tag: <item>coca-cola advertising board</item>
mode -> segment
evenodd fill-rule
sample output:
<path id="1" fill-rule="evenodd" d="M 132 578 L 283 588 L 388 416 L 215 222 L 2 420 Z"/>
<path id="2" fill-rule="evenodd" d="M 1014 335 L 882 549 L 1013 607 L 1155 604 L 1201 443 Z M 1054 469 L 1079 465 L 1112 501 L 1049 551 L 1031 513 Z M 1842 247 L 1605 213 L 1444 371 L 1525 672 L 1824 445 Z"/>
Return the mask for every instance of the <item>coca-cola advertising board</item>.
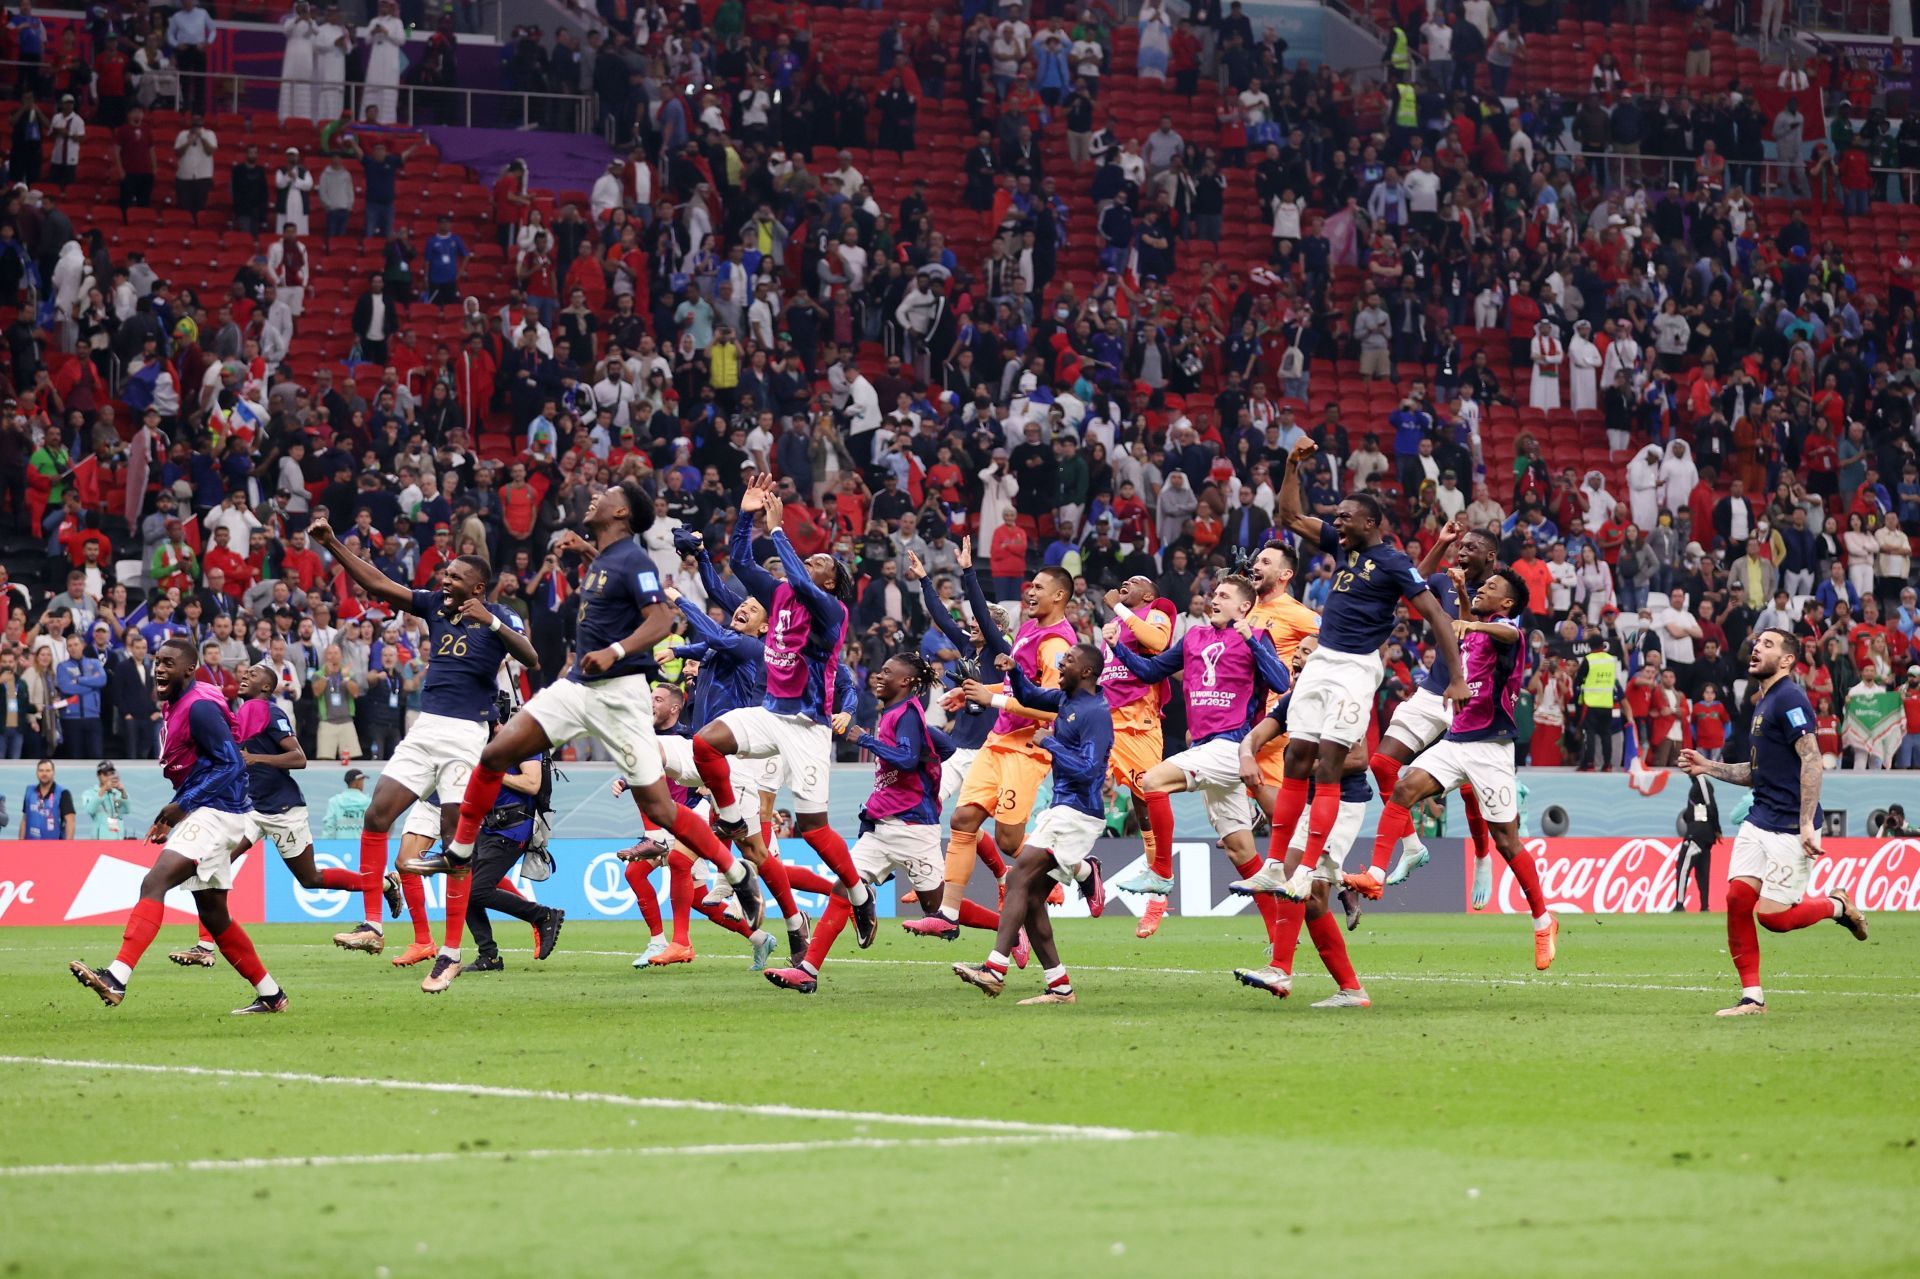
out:
<path id="1" fill-rule="evenodd" d="M 1524 843 L 1538 863 L 1543 891 L 1551 910 L 1570 913 L 1653 913 L 1669 911 L 1675 906 L 1680 838 L 1534 838 Z M 1815 894 L 1842 888 L 1866 912 L 1920 910 L 1920 839 L 1837 838 L 1827 840 L 1813 868 L 1809 890 Z M 1520 887 L 1502 858 L 1494 856 L 1494 893 L 1488 910 L 1505 913 L 1528 913 Z M 1732 838 L 1721 839 L 1712 851 L 1708 881 L 1712 889 L 1707 909 L 1722 910 Z M 1690 874 L 1686 906 L 1692 911 L 1702 908 Z M 1471 854 L 1464 855 L 1468 884 L 1472 876 Z"/>

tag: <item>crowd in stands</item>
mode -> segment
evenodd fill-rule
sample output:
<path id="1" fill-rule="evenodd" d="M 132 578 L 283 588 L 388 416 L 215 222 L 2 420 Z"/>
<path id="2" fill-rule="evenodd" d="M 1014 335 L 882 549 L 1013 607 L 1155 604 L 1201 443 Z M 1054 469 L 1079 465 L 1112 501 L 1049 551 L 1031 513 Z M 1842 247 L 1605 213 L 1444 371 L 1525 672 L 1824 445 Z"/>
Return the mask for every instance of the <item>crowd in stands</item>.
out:
<path id="1" fill-rule="evenodd" d="M 472 246 L 443 219 L 429 236 L 394 219 L 393 184 L 409 153 L 350 121 L 271 163 L 190 116 L 177 137 L 157 136 L 94 67 L 52 79 L 49 115 L 21 81 L 0 230 L 0 297 L 19 306 L 5 332 L 0 521 L 43 544 L 60 567 L 40 589 L 0 589 L 0 755 L 152 756 L 151 648 L 177 632 L 203 646 L 202 679 L 229 686 L 242 663 L 269 661 L 305 742 L 324 757 L 383 758 L 404 729 L 425 661 L 417 619 L 385 617 L 301 532 L 317 510 L 397 580 L 423 584 L 450 554 L 481 553 L 495 566 L 494 598 L 526 615 L 548 680 L 566 666 L 574 563 L 548 549 L 610 479 L 636 477 L 657 495 L 647 546 L 681 592 L 705 598 L 688 538 L 698 533 L 720 567 L 745 482 L 777 476 L 789 537 L 855 566 L 858 668 L 912 645 L 953 664 L 903 567 L 916 554 L 952 605 L 961 538 L 1002 601 L 1042 563 L 1076 574 L 1073 620 L 1090 637 L 1110 618 L 1105 592 L 1140 574 L 1194 619 L 1213 581 L 1276 536 L 1277 484 L 1294 445 L 1315 441 L 1304 501 L 1318 515 L 1363 488 L 1389 505 L 1396 534 L 1420 554 L 1450 520 L 1494 531 L 1532 589 L 1531 762 L 1555 765 L 1581 659 L 1605 647 L 1626 662 L 1619 712 L 1656 760 L 1685 744 L 1738 749 L 1747 727 L 1743 645 L 1763 625 L 1799 632 L 1836 764 L 1920 766 L 1920 677 L 1911 531 L 1920 521 L 1920 331 L 1906 230 L 1861 264 L 1830 236 L 1818 157 L 1909 142 L 1901 58 L 1858 82 L 1854 63 L 1767 64 L 1784 84 L 1761 87 L 1697 58 L 1670 84 L 1607 60 L 1587 79 L 1506 97 L 1507 76 L 1570 6 L 1444 2 L 1389 30 L 1382 77 L 1301 64 L 1233 4 L 1196 0 L 1189 12 L 969 3 L 959 14 L 880 14 L 871 63 L 819 56 L 803 11 L 725 1 L 713 6 L 602 5 L 606 31 L 513 57 L 579 72 L 623 148 L 591 190 L 554 206 L 516 163 L 493 186 L 492 225 L 512 282 L 484 300 L 465 288 Z M 62 211 L 62 145 L 111 146 L 129 208 L 173 165 L 180 209 L 226 182 L 237 228 L 279 233 L 221 297 L 178 288 Z M 386 264 L 360 283 L 340 361 L 290 358 L 306 290 L 332 269 L 328 243 L 365 234 Z M 1209 126 L 1128 127 L 1120 106 L 1162 81 L 1205 100 Z M 961 101 L 973 137 L 948 171 L 917 164 L 916 119 Z M 1381 720 L 1435 655 L 1411 620 L 1390 642 Z M 1293 589 L 1313 605 L 1330 589 L 1332 564 L 1308 549 Z M 1796 155 L 1781 117 L 1811 106 L 1832 123 Z M 1692 22 L 1657 7 L 1675 39 L 1713 45 L 1715 10 Z M 460 317 L 457 342 L 419 337 L 426 314 Z M 1903 704 L 1897 731 L 1865 722 L 1890 692 Z M 861 171 L 876 145 L 900 153 L 902 173 Z M 143 5 L 125 37 L 154 28 Z"/>

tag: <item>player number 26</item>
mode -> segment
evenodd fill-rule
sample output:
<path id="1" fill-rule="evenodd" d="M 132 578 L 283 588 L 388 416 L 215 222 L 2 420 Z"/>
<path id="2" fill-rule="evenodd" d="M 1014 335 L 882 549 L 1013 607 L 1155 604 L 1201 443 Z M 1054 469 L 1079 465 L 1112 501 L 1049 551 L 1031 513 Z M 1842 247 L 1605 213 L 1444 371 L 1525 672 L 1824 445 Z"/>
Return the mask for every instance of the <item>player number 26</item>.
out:
<path id="1" fill-rule="evenodd" d="M 468 650 L 466 639 L 464 635 L 448 633 L 442 635 L 435 655 L 465 656 Z"/>

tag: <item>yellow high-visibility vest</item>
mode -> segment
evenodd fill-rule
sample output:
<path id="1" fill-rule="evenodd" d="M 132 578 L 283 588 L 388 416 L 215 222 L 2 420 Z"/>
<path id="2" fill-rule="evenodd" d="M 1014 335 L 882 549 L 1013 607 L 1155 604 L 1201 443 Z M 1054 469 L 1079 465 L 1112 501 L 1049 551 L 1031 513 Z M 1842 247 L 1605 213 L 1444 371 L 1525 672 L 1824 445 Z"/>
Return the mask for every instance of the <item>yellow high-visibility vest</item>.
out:
<path id="1" fill-rule="evenodd" d="M 1584 706 L 1610 709 L 1614 705 L 1617 663 L 1610 653 L 1603 651 L 1595 651 L 1587 656 L 1587 675 L 1581 689 L 1581 701 Z"/>

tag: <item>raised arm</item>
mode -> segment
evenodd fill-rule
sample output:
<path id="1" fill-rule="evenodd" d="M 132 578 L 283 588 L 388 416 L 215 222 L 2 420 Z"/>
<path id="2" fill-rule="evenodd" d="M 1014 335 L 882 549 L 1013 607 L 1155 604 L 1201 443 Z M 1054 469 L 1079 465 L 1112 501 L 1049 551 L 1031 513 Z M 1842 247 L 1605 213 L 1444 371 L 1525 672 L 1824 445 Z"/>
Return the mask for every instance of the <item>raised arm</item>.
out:
<path id="1" fill-rule="evenodd" d="M 395 609 L 423 616 L 414 604 L 412 591 L 395 582 L 379 569 L 347 548 L 339 541 L 327 519 L 317 518 L 310 523 L 307 530 L 310 537 L 332 555 L 350 579 L 367 591 L 369 595 Z"/>
<path id="2" fill-rule="evenodd" d="M 748 596 L 721 576 L 706 549 L 702 535 L 678 530 L 675 534 L 676 549 L 680 549 L 682 554 L 691 554 L 695 560 L 700 580 L 708 598 L 731 614 Z"/>
<path id="3" fill-rule="evenodd" d="M 977 573 L 969 562 L 963 565 L 962 580 L 963 590 L 975 620 L 980 626 L 985 642 L 983 652 L 986 656 L 995 657 L 1011 654 L 1011 646 L 995 622 L 992 610 L 980 585 Z"/>
<path id="4" fill-rule="evenodd" d="M 1317 547 L 1322 544 L 1325 534 L 1325 522 L 1319 518 L 1306 513 L 1302 466 L 1317 453 L 1317 445 L 1309 438 L 1298 442 L 1288 456 L 1279 492 L 1279 521 L 1282 526 Z"/>
<path id="5" fill-rule="evenodd" d="M 953 618 L 944 602 L 939 599 L 930 575 L 916 553 L 909 551 L 906 557 L 906 574 L 909 580 L 918 580 L 921 590 L 922 600 L 934 626 L 964 655 L 976 652 L 973 639 Z"/>
<path id="6" fill-rule="evenodd" d="M 1430 577 L 1439 570 L 1448 551 L 1462 539 L 1465 530 L 1456 516 L 1443 526 L 1433 544 L 1419 562 L 1417 569 L 1422 577 Z"/>
<path id="7" fill-rule="evenodd" d="M 729 540 L 729 562 L 734 573 L 750 595 L 770 610 L 777 581 L 755 561 L 752 552 L 754 512 L 747 509 L 743 498 L 742 508 Z"/>

